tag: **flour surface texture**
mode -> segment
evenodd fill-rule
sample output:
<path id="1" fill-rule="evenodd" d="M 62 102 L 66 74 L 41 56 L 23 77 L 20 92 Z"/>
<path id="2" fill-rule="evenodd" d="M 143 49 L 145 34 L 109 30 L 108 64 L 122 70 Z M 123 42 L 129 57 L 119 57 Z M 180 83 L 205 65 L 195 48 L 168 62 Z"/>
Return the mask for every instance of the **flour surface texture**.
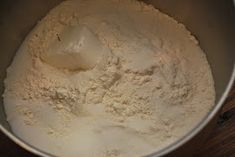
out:
<path id="1" fill-rule="evenodd" d="M 8 69 L 5 81 L 4 104 L 8 120 L 15 134 L 32 145 L 51 154 L 66 157 L 128 157 L 147 155 L 163 148 L 174 142 L 195 127 L 212 108 L 215 100 L 214 84 L 210 68 L 205 55 L 197 41 L 183 25 L 149 5 L 133 0 L 71 0 L 63 2 L 48 13 L 37 25 L 26 38 L 19 49 L 11 65 Z"/>

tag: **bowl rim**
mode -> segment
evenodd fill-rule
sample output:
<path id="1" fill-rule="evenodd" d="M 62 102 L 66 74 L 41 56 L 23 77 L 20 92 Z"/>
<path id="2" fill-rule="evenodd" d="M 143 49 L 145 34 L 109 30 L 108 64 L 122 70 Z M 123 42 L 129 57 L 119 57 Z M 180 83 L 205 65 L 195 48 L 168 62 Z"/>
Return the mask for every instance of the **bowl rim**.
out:
<path id="1" fill-rule="evenodd" d="M 206 126 L 214 117 L 220 110 L 222 108 L 223 104 L 227 97 L 229 93 L 229 92 L 233 86 L 233 84 L 235 80 L 235 61 L 233 64 L 233 68 L 232 73 L 230 77 L 230 79 L 226 87 L 224 92 L 220 98 L 218 102 L 208 114 L 203 118 L 199 124 L 198 124 L 190 131 L 184 136 L 177 140 L 175 142 L 164 148 L 159 150 L 159 151 L 151 153 L 152 154 L 146 155 L 149 157 L 158 157 L 166 155 L 182 146 L 193 138 L 203 130 Z M 6 129 L 1 123 L 0 126 L 0 131 L 1 131 L 9 138 L 18 145 L 25 149 L 26 150 L 36 155 L 37 155 L 45 157 L 56 157 L 56 156 L 49 153 L 47 153 L 33 146 L 26 142 L 22 139 Z M 235 4 L 235 0 L 233 0 L 234 5 Z"/>

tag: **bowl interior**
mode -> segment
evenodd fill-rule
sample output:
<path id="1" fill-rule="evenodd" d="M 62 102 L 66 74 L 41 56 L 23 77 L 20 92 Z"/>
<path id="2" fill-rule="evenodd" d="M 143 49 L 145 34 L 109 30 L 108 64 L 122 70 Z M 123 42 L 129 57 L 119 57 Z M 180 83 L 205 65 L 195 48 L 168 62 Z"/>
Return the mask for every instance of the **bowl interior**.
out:
<path id="1" fill-rule="evenodd" d="M 212 69 L 215 82 L 216 94 L 216 103 L 220 100 L 232 76 L 235 60 L 235 43 L 234 45 L 235 37 L 235 13 L 232 0 L 223 1 L 219 0 L 179 0 L 175 1 L 169 0 L 143 0 L 147 3 L 153 5 L 157 8 L 173 17 L 180 22 L 182 22 L 198 39 L 202 48 L 205 52 Z M 0 6 L 0 51 L 0 94 L 2 94 L 4 89 L 3 82 L 6 75 L 6 69 L 10 64 L 17 49 L 27 34 L 35 25 L 48 11 L 62 0 L 39 0 L 35 1 L 27 0 L 2 0 Z M 11 130 L 7 122 L 1 98 L 0 101 L 0 123 L 5 129 L 11 133 Z"/>

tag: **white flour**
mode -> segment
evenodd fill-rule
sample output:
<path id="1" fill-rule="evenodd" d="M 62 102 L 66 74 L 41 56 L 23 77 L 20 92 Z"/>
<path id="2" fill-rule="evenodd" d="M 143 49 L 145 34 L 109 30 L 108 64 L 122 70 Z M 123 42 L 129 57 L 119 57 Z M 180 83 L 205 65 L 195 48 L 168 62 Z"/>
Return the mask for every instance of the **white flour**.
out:
<path id="1" fill-rule="evenodd" d="M 168 145 L 183 136 L 199 122 L 210 110 L 214 103 L 215 95 L 211 71 L 205 56 L 195 39 L 185 27 L 166 15 L 146 4 L 131 0 L 73 0 L 64 2 L 51 11 L 36 27 L 28 36 L 19 50 L 12 64 L 8 69 L 5 84 L 4 102 L 8 120 L 14 132 L 20 137 L 32 145 L 52 154 L 66 157 L 89 156 L 102 156 L 106 157 L 125 156 L 138 156 L 145 155 L 158 150 Z M 111 52 L 103 56 L 92 69 L 83 70 L 59 68 L 44 61 L 42 57 L 54 41 L 63 42 L 60 35 L 64 29 L 79 24 L 84 25 L 95 34 L 100 43 Z"/>

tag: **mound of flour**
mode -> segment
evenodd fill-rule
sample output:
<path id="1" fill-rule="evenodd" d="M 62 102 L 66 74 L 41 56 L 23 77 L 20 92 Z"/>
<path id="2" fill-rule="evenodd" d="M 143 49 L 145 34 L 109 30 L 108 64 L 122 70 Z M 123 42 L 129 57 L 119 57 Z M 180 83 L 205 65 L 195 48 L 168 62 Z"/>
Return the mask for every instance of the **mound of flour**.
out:
<path id="1" fill-rule="evenodd" d="M 152 7 L 143 3 L 131 0 L 72 0 L 64 2 L 49 12 L 47 16 L 41 20 L 25 40 L 16 55 L 12 64 L 7 71 L 7 77 L 5 81 L 4 103 L 8 120 L 15 134 L 30 144 L 47 152 L 61 156 L 75 157 L 80 156 L 102 156 L 106 157 L 123 156 L 139 156 L 148 154 L 158 150 L 172 143 L 184 135 L 198 123 L 210 110 L 214 103 L 215 97 L 212 74 L 205 55 L 199 46 L 197 41 L 183 25 Z M 63 40 L 60 35 L 66 28 L 82 25 L 91 31 L 109 52 L 100 59 L 92 69 L 81 70 L 61 68 L 56 67 L 42 59 L 43 54 L 48 50 L 53 42 Z"/>

